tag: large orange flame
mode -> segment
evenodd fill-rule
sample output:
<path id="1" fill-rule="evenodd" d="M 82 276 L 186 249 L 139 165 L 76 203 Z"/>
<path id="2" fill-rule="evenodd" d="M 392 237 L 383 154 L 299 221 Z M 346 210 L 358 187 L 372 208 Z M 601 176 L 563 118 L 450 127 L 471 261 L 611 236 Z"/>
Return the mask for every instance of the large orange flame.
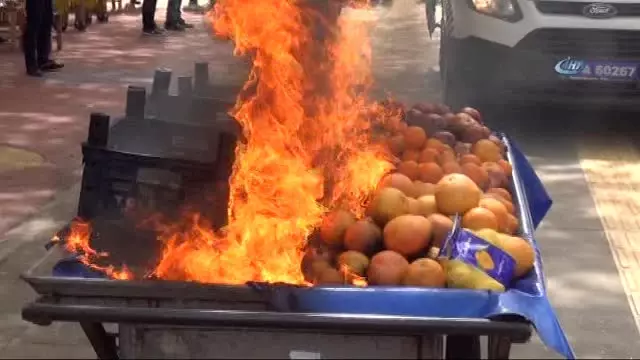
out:
<path id="1" fill-rule="evenodd" d="M 237 146 L 230 186 L 229 223 L 225 228 L 216 230 L 197 217 L 191 218 L 187 231 L 178 231 L 172 227 L 161 232 L 166 247 L 153 275 L 163 279 L 235 284 L 253 281 L 305 284 L 301 264 L 308 237 L 320 223 L 324 214 L 331 209 L 343 208 L 362 216 L 367 200 L 383 175 L 394 167 L 383 146 L 375 144 L 372 138 L 372 114 L 383 122 L 391 116 L 366 97 L 371 84 L 370 53 L 367 24 L 340 19 L 323 44 L 319 41 L 316 32 L 318 24 L 330 25 L 331 21 L 312 9 L 313 0 L 219 0 L 211 15 L 216 33 L 234 41 L 237 56 L 252 56 L 253 64 L 250 75 L 232 113 L 242 127 L 245 141 Z M 366 284 L 363 279 L 352 276 L 356 285 Z"/>
<path id="2" fill-rule="evenodd" d="M 242 126 L 246 142 L 238 146 L 231 182 L 230 223 L 219 235 L 207 228 L 197 227 L 188 234 L 170 234 L 163 258 L 156 272 L 158 277 L 220 283 L 243 283 L 247 281 L 283 282 L 297 284 L 305 283 L 300 267 L 306 240 L 329 208 L 344 207 L 361 216 L 368 197 L 383 175 L 392 168 L 383 148 L 372 144 L 370 118 L 362 115 L 374 106 L 365 98 L 371 82 L 368 29 L 362 24 L 342 20 L 323 47 L 317 40 L 314 24 L 326 24 L 329 20 L 300 1 L 284 0 L 222 0 L 217 3 L 213 17 L 216 32 L 235 41 L 237 55 L 252 55 L 253 67 L 243 95 L 239 97 L 233 115 Z"/>

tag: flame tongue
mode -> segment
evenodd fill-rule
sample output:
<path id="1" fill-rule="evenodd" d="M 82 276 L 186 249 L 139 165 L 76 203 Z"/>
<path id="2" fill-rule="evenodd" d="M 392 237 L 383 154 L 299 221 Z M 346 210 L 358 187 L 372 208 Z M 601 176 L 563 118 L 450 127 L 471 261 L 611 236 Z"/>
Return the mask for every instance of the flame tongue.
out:
<path id="1" fill-rule="evenodd" d="M 180 231 L 174 226 L 163 229 L 161 236 L 165 246 L 154 275 L 162 279 L 237 284 L 253 281 L 305 284 L 301 264 L 307 239 L 319 224 L 325 212 L 338 206 L 361 216 L 368 197 L 382 176 L 392 168 L 384 149 L 371 143 L 370 114 L 378 115 L 385 122 L 385 115 L 365 98 L 370 85 L 370 61 L 367 29 L 361 24 L 340 20 L 334 34 L 323 44 L 313 39 L 314 25 L 325 21 L 318 12 L 303 11 L 300 2 L 291 0 L 219 0 L 212 15 L 216 32 L 234 40 L 236 55 L 252 54 L 253 64 L 250 76 L 232 114 L 242 126 L 245 141 L 237 146 L 230 186 L 229 224 L 218 232 L 194 215 Z"/>

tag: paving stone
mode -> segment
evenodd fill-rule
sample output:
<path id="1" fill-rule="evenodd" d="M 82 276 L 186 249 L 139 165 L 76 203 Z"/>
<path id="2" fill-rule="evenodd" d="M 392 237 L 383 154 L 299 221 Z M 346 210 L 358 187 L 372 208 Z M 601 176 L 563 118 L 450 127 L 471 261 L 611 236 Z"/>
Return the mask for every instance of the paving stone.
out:
<path id="1" fill-rule="evenodd" d="M 55 345 L 49 344 L 39 344 L 30 342 L 23 339 L 14 339 L 0 351 L 0 358 L 3 359 L 95 359 L 96 355 L 92 348 L 87 345 L 65 345 L 59 344 Z"/>

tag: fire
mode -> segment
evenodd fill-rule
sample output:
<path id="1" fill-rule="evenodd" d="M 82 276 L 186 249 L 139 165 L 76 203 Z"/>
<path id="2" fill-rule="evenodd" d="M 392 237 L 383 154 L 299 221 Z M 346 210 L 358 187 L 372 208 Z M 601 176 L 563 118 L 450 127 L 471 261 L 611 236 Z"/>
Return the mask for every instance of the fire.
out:
<path id="1" fill-rule="evenodd" d="M 234 40 L 236 56 L 252 56 L 253 64 L 250 75 L 232 113 L 242 127 L 245 141 L 236 147 L 236 157 L 230 182 L 229 223 L 224 229 L 214 229 L 197 215 L 188 219 L 187 231 L 169 227 L 160 232 L 164 246 L 163 254 L 153 274 L 160 279 L 235 284 L 251 281 L 305 284 L 301 264 L 308 238 L 318 226 L 326 212 L 338 208 L 345 208 L 359 216 L 363 215 L 369 197 L 383 175 L 394 167 L 384 147 L 372 140 L 372 115 L 378 123 L 395 118 L 366 97 L 372 83 L 370 68 L 370 51 L 367 25 L 339 18 L 337 29 L 331 32 L 323 45 L 314 37 L 315 27 L 310 25 L 330 22 L 320 12 L 306 9 L 303 1 L 285 0 L 219 0 L 211 14 L 216 34 Z M 352 284 L 364 286 L 367 281 L 349 273 Z M 78 246 L 87 254 L 84 243 L 70 239 L 68 246 Z"/>
<path id="2" fill-rule="evenodd" d="M 90 224 L 79 219 L 74 219 L 71 224 L 69 231 L 65 238 L 63 243 L 66 250 L 77 255 L 77 259 L 90 268 L 99 271 L 112 278 L 119 280 L 129 280 L 133 279 L 133 275 L 129 269 L 125 267 L 118 269 L 111 265 L 101 266 L 97 264 L 100 260 L 109 258 L 109 253 L 105 252 L 98 252 L 90 247 L 91 229 Z M 62 243 L 62 241 L 57 235 L 53 237 L 52 242 Z"/>

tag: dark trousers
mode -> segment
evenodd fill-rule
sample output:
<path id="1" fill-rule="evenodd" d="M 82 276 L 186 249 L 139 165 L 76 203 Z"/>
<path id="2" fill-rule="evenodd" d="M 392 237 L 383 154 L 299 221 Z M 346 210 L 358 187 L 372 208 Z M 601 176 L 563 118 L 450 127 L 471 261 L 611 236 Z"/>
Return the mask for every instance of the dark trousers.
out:
<path id="1" fill-rule="evenodd" d="M 25 8 L 26 12 L 26 25 L 23 37 L 23 48 L 25 59 L 25 64 L 28 70 L 34 70 L 47 63 L 50 59 L 52 39 L 53 11 L 53 5 L 52 0 L 26 0 Z"/>
<path id="2" fill-rule="evenodd" d="M 157 0 L 143 0 L 142 10 L 143 30 L 151 30 L 155 28 L 156 24 L 154 18 L 157 4 Z"/>
<path id="3" fill-rule="evenodd" d="M 179 23 L 182 17 L 181 6 L 182 0 L 168 0 L 166 16 L 166 24 L 175 25 Z"/>

